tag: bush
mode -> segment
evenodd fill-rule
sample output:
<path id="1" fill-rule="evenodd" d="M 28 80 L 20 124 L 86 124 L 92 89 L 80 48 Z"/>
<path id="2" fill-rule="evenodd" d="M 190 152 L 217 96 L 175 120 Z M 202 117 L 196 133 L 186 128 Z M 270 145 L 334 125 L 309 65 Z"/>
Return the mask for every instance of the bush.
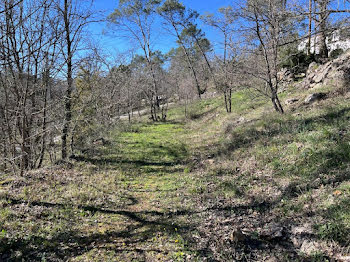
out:
<path id="1" fill-rule="evenodd" d="M 341 49 L 336 49 L 330 52 L 330 58 L 335 59 L 337 58 L 345 52 Z"/>
<path id="2" fill-rule="evenodd" d="M 283 68 L 286 68 L 291 72 L 294 74 L 298 74 L 306 72 L 308 65 L 317 60 L 313 54 L 308 55 L 301 51 L 301 52 L 294 49 L 295 48 L 289 48 L 291 49 L 286 49 L 282 54 L 282 60 L 283 62 L 279 65 Z"/>

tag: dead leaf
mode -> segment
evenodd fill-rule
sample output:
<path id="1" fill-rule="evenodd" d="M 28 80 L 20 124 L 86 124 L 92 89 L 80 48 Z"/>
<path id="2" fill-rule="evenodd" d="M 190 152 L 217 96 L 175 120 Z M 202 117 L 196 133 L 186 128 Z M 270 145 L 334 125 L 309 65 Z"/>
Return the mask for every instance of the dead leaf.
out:
<path id="1" fill-rule="evenodd" d="M 335 196 L 338 196 L 342 194 L 343 193 L 339 190 L 337 190 L 333 192 L 334 197 Z"/>

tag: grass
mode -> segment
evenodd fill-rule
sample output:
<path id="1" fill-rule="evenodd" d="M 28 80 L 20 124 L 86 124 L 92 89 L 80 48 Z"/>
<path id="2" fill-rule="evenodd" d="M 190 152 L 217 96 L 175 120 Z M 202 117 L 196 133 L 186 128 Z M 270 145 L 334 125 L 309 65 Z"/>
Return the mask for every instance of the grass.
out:
<path id="1" fill-rule="evenodd" d="M 302 106 L 289 111 L 283 116 L 273 112 L 270 104 L 261 99 L 252 99 L 254 95 L 247 91 L 240 91 L 233 94 L 233 114 L 226 114 L 221 97 L 190 103 L 187 120 L 182 106 L 171 108 L 168 113 L 169 122 L 153 124 L 144 119 L 131 125 L 123 125 L 110 133 L 107 145 L 94 147 L 86 153 L 75 157 L 73 168 L 53 167 L 30 172 L 23 177 L 16 177 L 9 174 L 0 176 L 0 260 L 17 261 L 23 260 L 38 261 L 259 261 L 263 259 L 274 259 L 278 261 L 322 261 L 349 253 L 350 215 L 349 199 L 350 195 L 350 135 L 348 99 L 342 96 L 334 97 L 308 107 Z M 283 237 L 266 236 L 265 230 L 277 223 L 283 230 Z M 283 100 L 294 96 L 303 97 L 309 94 L 307 90 L 289 89 L 282 96 Z M 318 244 L 319 252 L 303 250 L 305 240 Z M 299 234 L 293 232 L 293 228 L 311 224 L 311 232 Z M 246 240 L 236 240 L 235 233 L 238 229 L 244 231 Z"/>
<path id="2" fill-rule="evenodd" d="M 94 154 L 77 156 L 78 162 L 73 170 L 56 169 L 48 170 L 40 170 L 29 174 L 15 189 L 8 192 L 1 202 L 2 208 L 0 215 L 1 226 L 1 253 L 6 253 L 7 259 L 20 260 L 24 258 L 34 260 L 70 259 L 74 261 L 90 261 L 98 258 L 102 261 L 119 259 L 128 261 L 134 259 L 142 261 L 142 257 L 152 257 L 152 253 L 157 253 L 157 257 L 180 257 L 186 253 L 186 246 L 182 237 L 183 231 L 190 225 L 181 222 L 186 215 L 187 209 L 181 215 L 177 215 L 177 209 L 191 208 L 191 202 L 186 207 L 183 198 L 186 193 L 180 193 L 186 188 L 189 178 L 183 176 L 184 164 L 188 154 L 185 145 L 176 137 L 184 132 L 182 124 L 165 123 L 156 125 L 148 124 L 141 124 L 134 130 L 115 133 L 111 145 L 95 150 Z M 156 246 L 160 246 L 165 250 L 158 254 Z M 172 216 L 171 222 L 166 218 Z"/>

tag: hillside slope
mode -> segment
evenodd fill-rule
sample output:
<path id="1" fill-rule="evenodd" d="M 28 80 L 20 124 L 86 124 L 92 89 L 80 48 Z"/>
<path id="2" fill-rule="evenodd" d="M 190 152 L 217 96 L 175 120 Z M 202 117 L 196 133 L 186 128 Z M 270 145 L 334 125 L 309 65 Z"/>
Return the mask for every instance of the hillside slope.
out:
<path id="1" fill-rule="evenodd" d="M 10 174 L 2 175 L 0 181 L 0 261 L 249 261 L 349 261 L 350 251 L 350 116 L 349 95 L 343 87 L 341 94 L 331 86 L 322 85 L 313 89 L 289 88 L 281 96 L 284 101 L 293 98 L 295 102 L 288 106 L 285 115 L 276 114 L 268 102 L 256 98 L 248 91 L 236 92 L 233 96 L 233 114 L 225 114 L 221 98 L 213 98 L 193 103 L 187 111 L 191 119 L 184 119 L 184 107 L 176 107 L 169 111 L 169 123 L 152 124 L 145 119 L 131 125 L 124 125 L 111 132 L 106 145 L 95 145 L 87 154 L 78 156 L 70 165 L 43 169 L 28 173 L 23 177 L 17 177 Z M 324 100 L 305 105 L 303 101 L 310 94 L 316 92 L 328 93 Z"/>

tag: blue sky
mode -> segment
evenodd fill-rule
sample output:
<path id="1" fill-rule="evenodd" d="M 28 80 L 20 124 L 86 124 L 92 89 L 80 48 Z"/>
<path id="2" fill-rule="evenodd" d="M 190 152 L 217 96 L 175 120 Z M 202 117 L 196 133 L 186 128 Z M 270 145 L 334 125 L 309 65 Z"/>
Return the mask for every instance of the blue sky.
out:
<path id="1" fill-rule="evenodd" d="M 95 23 L 90 25 L 88 29 L 89 33 L 90 39 L 108 55 L 110 55 L 112 59 L 121 54 L 125 54 L 126 57 L 130 58 L 130 50 L 132 47 L 126 39 L 119 36 L 113 36 L 102 32 L 110 32 L 110 30 L 105 23 Z M 206 12 L 215 13 L 221 7 L 231 5 L 235 6 L 234 2 L 239 3 L 243 1 L 237 0 L 180 0 L 185 6 L 194 10 L 202 14 Z M 163 30 L 159 20 L 155 28 L 153 36 L 154 50 L 160 50 L 164 53 L 168 52 L 171 48 L 176 46 L 175 39 Z M 101 18 L 104 18 L 114 11 L 118 4 L 118 0 L 95 0 L 94 5 L 96 12 L 101 12 Z M 221 35 L 216 30 L 204 25 L 199 20 L 199 27 L 205 32 L 208 39 L 210 40 L 216 51 L 220 51 L 218 44 L 221 39 Z M 348 9 L 350 4 L 346 4 L 346 8 Z M 342 17 L 338 13 L 337 17 Z M 308 1 L 304 0 L 306 5 Z M 332 7 L 336 9 L 336 6 Z"/>
<path id="2" fill-rule="evenodd" d="M 89 26 L 89 35 L 91 35 L 91 40 L 107 53 L 116 56 L 120 53 L 125 52 L 130 49 L 130 43 L 125 39 L 115 36 L 111 36 L 108 34 L 109 30 L 105 23 L 95 23 Z M 202 15 L 206 12 L 215 13 L 218 8 L 232 4 L 233 0 L 183 0 L 182 3 L 187 7 L 197 11 Z M 163 53 L 169 51 L 171 48 L 177 46 L 173 38 L 169 37 L 164 30 L 156 30 L 154 35 L 155 39 L 155 43 L 154 48 L 162 51 Z M 95 0 L 94 9 L 101 12 L 103 18 L 114 11 L 118 4 L 118 0 Z M 218 32 L 206 26 L 199 23 L 200 26 L 206 34 L 207 38 L 214 44 L 220 39 Z M 157 25 L 157 29 L 161 29 L 161 25 Z"/>

